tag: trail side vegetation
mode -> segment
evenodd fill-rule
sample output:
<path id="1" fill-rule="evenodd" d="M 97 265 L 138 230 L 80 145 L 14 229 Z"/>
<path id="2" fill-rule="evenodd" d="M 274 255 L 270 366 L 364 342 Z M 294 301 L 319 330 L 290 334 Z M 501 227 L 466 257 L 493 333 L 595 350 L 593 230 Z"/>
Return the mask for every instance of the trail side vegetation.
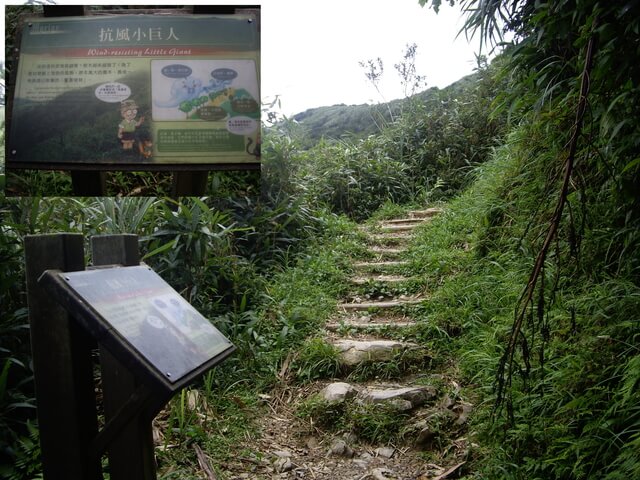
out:
<path id="1" fill-rule="evenodd" d="M 160 478 L 194 478 L 199 465 L 193 444 L 205 451 L 224 479 L 222 466 L 233 457 L 251 457 L 251 440 L 261 436 L 255 420 L 264 414 L 264 399 L 287 382 L 281 375 L 293 358 L 299 384 L 335 370 L 334 352 L 306 340 L 320 330 L 344 291 L 351 258 L 361 254 L 357 222 L 390 218 L 414 207 L 439 202 L 445 211 L 419 232 L 410 248 L 411 272 L 429 286 L 430 298 L 415 309 L 422 326 L 409 339 L 428 346 L 439 365 L 447 365 L 474 407 L 469 434 L 474 445 L 458 474 L 466 479 L 640 479 L 640 65 L 640 5 L 637 1 L 419 0 L 426 9 L 459 8 L 467 18 L 463 34 L 481 35 L 485 47 L 502 49 L 490 65 L 479 57 L 478 70 L 458 88 L 408 96 L 390 118 L 384 115 L 385 106 L 370 107 L 368 115 L 380 125 L 359 135 L 328 135 L 311 139 L 301 118 L 264 125 L 262 174 L 222 173 L 210 176 L 212 195 L 199 198 L 142 197 L 76 198 L 0 198 L 0 475 L 15 480 L 38 478 L 41 472 L 24 280 L 23 236 L 31 234 L 58 232 L 138 234 L 143 259 L 233 341 L 239 351 L 193 386 L 176 396 L 156 421 L 163 445 L 157 451 Z"/>

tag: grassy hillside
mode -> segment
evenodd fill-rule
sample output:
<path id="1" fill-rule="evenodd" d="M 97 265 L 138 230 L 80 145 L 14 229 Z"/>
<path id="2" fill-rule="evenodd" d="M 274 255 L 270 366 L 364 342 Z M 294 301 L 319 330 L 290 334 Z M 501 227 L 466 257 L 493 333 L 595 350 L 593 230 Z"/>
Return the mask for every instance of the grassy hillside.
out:
<path id="1" fill-rule="evenodd" d="M 314 108 L 306 110 L 293 116 L 292 120 L 300 123 L 305 129 L 306 135 L 310 143 L 314 143 L 323 138 L 336 139 L 348 136 L 364 137 L 373 134 L 380 133 L 381 129 L 391 123 L 391 114 L 395 117 L 401 116 L 403 110 L 413 103 L 428 105 L 435 101 L 461 99 L 467 97 L 478 79 L 478 74 L 472 74 L 461 79 L 444 89 L 440 89 L 436 87 L 430 88 L 407 99 L 398 100 L 374 105 L 365 104 L 357 105 L 347 105 L 343 104 Z"/>

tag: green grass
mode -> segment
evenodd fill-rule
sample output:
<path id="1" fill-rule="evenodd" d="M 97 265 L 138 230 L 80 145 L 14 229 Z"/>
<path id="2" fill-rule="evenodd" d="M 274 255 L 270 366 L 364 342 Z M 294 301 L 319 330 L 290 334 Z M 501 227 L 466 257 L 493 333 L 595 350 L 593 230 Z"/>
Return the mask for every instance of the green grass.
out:
<path id="1" fill-rule="evenodd" d="M 328 402 L 315 395 L 297 405 L 296 414 L 300 419 L 307 421 L 313 426 L 329 430 L 348 432 L 355 434 L 361 440 L 373 443 L 392 443 L 400 440 L 410 414 L 399 410 L 389 403 L 364 404 L 355 401 L 335 402 Z"/>

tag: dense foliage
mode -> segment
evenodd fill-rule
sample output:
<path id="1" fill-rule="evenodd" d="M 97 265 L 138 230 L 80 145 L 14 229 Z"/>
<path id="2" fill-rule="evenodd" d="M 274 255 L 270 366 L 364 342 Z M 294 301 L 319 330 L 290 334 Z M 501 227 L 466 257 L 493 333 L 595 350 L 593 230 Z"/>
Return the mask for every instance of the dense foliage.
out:
<path id="1" fill-rule="evenodd" d="M 445 214 L 421 233 L 412 246 L 412 269 L 434 287 L 431 300 L 420 307 L 425 327 L 416 336 L 461 370 L 464 393 L 476 403 L 473 433 L 480 446 L 469 452 L 468 478 L 594 478 L 623 479 L 640 477 L 640 195 L 640 6 L 638 2 L 449 0 L 467 12 L 467 32 L 478 30 L 489 46 L 508 30 L 515 38 L 499 58 L 456 86 L 398 102 L 392 118 L 375 109 L 367 113 L 384 127 L 374 134 L 310 141 L 303 118 L 270 126 L 264 137 L 262 181 L 250 173 L 212 175 L 211 188 L 218 196 L 177 200 L 149 198 L 1 199 L 0 241 L 0 435 L 2 474 L 24 479 L 38 475 L 38 453 L 23 276 L 22 241 L 26 234 L 60 231 L 95 233 L 137 232 L 144 259 L 239 345 L 239 353 L 203 381 L 202 390 L 224 435 L 211 434 L 198 418 L 185 418 L 187 394 L 181 394 L 168 415 L 166 436 L 179 442 L 195 438 L 221 457 L 232 454 L 234 439 L 243 438 L 258 395 L 282 380 L 279 374 L 292 354 L 330 313 L 340 290 L 357 231 L 346 216 L 362 220 L 394 203 L 416 204 L 453 197 Z M 178 449 L 161 453 L 161 461 L 178 464 L 176 476 L 196 462 Z M 439 9 L 442 1 L 420 1 Z M 540 260 L 540 275 L 530 276 Z"/>
<path id="2" fill-rule="evenodd" d="M 359 220 L 366 218 L 387 201 L 422 204 L 426 201 L 449 197 L 460 191 L 469 181 L 472 168 L 484 162 L 504 131 L 506 113 L 494 113 L 491 104 L 506 83 L 496 60 L 490 67 L 482 60 L 476 73 L 442 90 L 432 89 L 386 105 L 369 106 L 366 114 L 358 107 L 330 107 L 298 115 L 291 121 L 278 123 L 269 129 L 263 151 L 278 158 L 278 171 L 274 178 L 266 171 L 267 179 L 280 182 L 283 174 L 288 182 L 288 193 L 305 198 L 311 203 L 319 203 L 336 213 L 342 213 Z M 334 118 L 328 129 L 313 127 L 336 109 L 346 112 L 340 128 L 354 133 L 361 129 L 382 130 L 368 136 L 343 134 L 342 138 L 331 138 L 331 130 L 340 119 Z M 318 142 L 314 136 L 323 135 Z"/>
<path id="3" fill-rule="evenodd" d="M 455 242 L 472 241 L 476 256 L 464 278 L 454 278 L 452 295 L 464 295 L 463 320 L 473 336 L 484 340 L 481 347 L 470 352 L 468 343 L 462 347 L 470 378 L 482 386 L 495 416 L 478 423 L 492 449 L 493 460 L 486 462 L 485 473 L 492 478 L 636 478 L 640 473 L 638 450 L 640 435 L 640 371 L 637 367 L 640 350 L 639 310 L 640 186 L 640 77 L 638 68 L 640 32 L 640 8 L 637 2 L 600 2 L 468 1 L 457 2 L 468 13 L 466 31 L 478 31 L 489 46 L 508 30 L 515 38 L 507 53 L 511 84 L 498 101 L 518 123 L 488 168 L 480 171 L 480 180 L 461 202 L 477 216 L 454 234 Z M 438 10 L 441 1 L 430 2 Z"/>

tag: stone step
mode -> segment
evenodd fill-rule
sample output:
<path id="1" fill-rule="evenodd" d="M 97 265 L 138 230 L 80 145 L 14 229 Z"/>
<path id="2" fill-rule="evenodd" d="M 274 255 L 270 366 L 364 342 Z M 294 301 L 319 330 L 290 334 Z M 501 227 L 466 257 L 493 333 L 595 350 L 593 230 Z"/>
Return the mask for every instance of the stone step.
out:
<path id="1" fill-rule="evenodd" d="M 370 246 L 368 249 L 369 252 L 375 255 L 380 258 L 396 258 L 406 251 L 405 249 L 396 248 L 379 246 Z"/>
<path id="2" fill-rule="evenodd" d="M 380 233 L 376 234 L 369 234 L 367 237 L 368 242 L 373 244 L 389 246 L 403 244 L 413 237 L 410 235 L 399 233 L 388 234 Z"/>
<path id="3" fill-rule="evenodd" d="M 343 327 L 361 329 L 400 328 L 416 325 L 416 322 L 408 316 L 383 310 L 379 313 L 369 313 L 357 312 L 352 311 L 330 319 L 325 328 L 330 331 L 336 331 Z"/>
<path id="4" fill-rule="evenodd" d="M 406 321 L 392 321 L 388 322 L 380 321 L 373 322 L 369 321 L 356 321 L 347 320 L 340 322 L 331 322 L 326 324 L 325 327 L 328 331 L 338 331 L 343 328 L 362 330 L 379 330 L 391 328 L 408 328 L 416 325 L 416 322 Z"/>
<path id="5" fill-rule="evenodd" d="M 342 365 L 349 367 L 353 367 L 366 362 L 381 362 L 393 360 L 398 354 L 408 349 L 414 349 L 418 347 L 416 344 L 391 340 L 365 340 L 343 339 L 337 339 L 330 342 L 339 353 L 339 360 Z"/>
<path id="6" fill-rule="evenodd" d="M 357 269 L 370 269 L 368 270 L 377 269 L 384 269 L 397 267 L 408 266 L 410 262 L 404 261 L 374 261 L 372 262 L 357 262 L 353 263 L 353 267 Z"/>
<path id="7" fill-rule="evenodd" d="M 424 210 L 420 210 L 412 211 L 408 212 L 409 216 L 415 218 L 430 218 L 435 216 L 443 212 L 442 208 L 437 207 L 433 207 Z"/>
<path id="8" fill-rule="evenodd" d="M 391 219 L 382 221 L 381 224 L 419 224 L 423 222 L 423 219 L 419 217 L 412 217 L 414 218 L 409 218 Z"/>
<path id="9" fill-rule="evenodd" d="M 403 232 L 411 232 L 416 229 L 419 224 L 417 223 L 412 224 L 380 224 L 380 232 L 386 233 Z"/>
<path id="10" fill-rule="evenodd" d="M 357 285 L 364 285 L 373 282 L 380 282 L 394 284 L 405 282 L 411 280 L 411 278 L 400 275 L 371 274 L 369 275 L 361 275 L 354 277 L 350 278 L 350 283 Z"/>
<path id="11" fill-rule="evenodd" d="M 337 305 L 338 309 L 349 310 L 366 310 L 370 308 L 389 309 L 420 304 L 423 300 L 423 298 L 410 298 L 408 299 L 369 302 L 351 303 L 342 303 Z"/>
<path id="12" fill-rule="evenodd" d="M 342 403 L 346 401 L 353 400 L 360 404 L 372 404 L 387 403 L 402 411 L 407 411 L 421 406 L 436 399 L 438 393 L 436 388 L 432 386 L 411 386 L 396 384 L 375 384 L 366 386 L 354 385 L 344 382 L 334 382 L 325 386 L 319 393 L 320 398 L 325 401 L 331 403 Z"/>
<path id="13" fill-rule="evenodd" d="M 426 403 L 435 399 L 437 395 L 436 387 L 430 386 L 371 386 L 360 392 L 356 400 L 360 403 L 364 404 L 379 403 L 390 403 L 399 410 L 405 411 L 414 409 Z"/>

